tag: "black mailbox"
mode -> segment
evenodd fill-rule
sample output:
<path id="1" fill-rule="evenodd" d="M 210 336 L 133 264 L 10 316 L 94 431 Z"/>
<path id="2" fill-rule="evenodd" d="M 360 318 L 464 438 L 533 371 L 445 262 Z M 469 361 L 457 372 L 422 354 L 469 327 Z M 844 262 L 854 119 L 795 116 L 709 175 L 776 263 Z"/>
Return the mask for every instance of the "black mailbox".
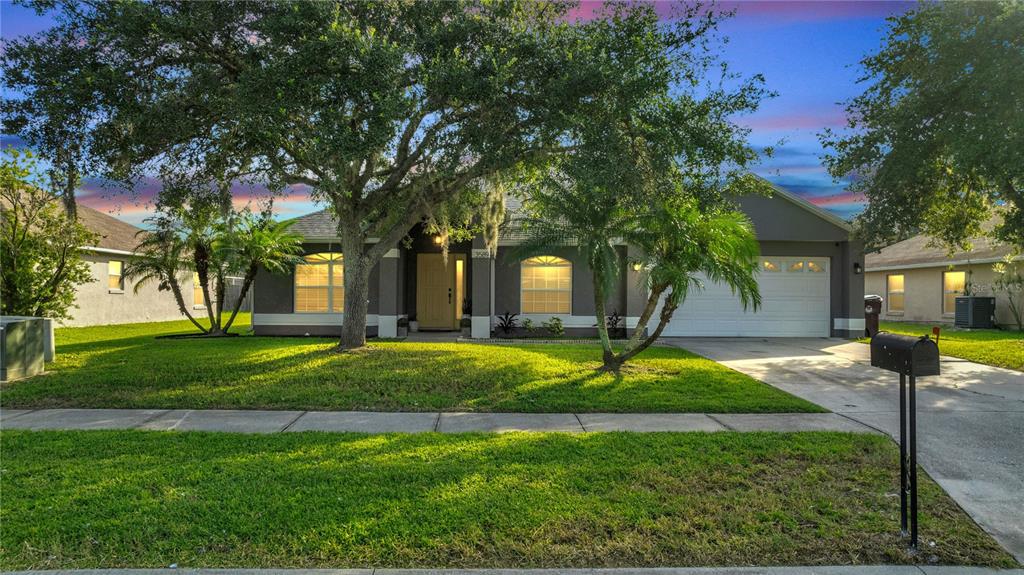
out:
<path id="1" fill-rule="evenodd" d="M 886 332 L 879 332 L 871 340 L 870 346 L 871 358 L 871 365 L 908 376 L 928 376 L 940 374 L 938 345 L 927 336 L 918 337 L 894 334 Z"/>
<path id="2" fill-rule="evenodd" d="M 917 442 L 916 409 L 916 377 L 940 374 L 938 345 L 926 335 L 919 337 L 900 335 L 879 331 L 870 341 L 871 366 L 899 373 L 900 451 L 900 474 L 901 478 L 900 501 L 902 534 L 910 536 L 912 549 L 916 550 L 918 546 Z"/>

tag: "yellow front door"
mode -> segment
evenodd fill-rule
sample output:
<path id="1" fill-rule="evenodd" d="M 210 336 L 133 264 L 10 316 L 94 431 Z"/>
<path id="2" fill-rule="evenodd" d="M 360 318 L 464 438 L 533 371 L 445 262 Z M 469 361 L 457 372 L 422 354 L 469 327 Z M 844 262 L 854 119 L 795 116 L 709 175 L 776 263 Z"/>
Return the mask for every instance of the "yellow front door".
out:
<path id="1" fill-rule="evenodd" d="M 446 266 L 441 254 L 423 253 L 417 255 L 417 295 L 416 312 L 420 329 L 435 330 L 451 330 L 456 328 L 455 300 L 457 296 L 454 283 L 455 276 L 454 253 L 450 257 L 449 265 Z"/>

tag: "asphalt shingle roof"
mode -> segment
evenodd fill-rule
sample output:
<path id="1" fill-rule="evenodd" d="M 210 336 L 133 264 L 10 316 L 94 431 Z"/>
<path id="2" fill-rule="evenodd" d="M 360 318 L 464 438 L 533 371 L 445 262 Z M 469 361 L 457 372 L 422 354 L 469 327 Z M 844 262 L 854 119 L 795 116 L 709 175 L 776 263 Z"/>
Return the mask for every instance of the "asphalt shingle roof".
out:
<path id="1" fill-rule="evenodd" d="M 100 211 L 78 204 L 77 209 L 77 216 L 80 223 L 90 230 L 99 235 L 99 238 L 93 247 L 133 252 L 145 233 L 142 229 Z"/>
<path id="2" fill-rule="evenodd" d="M 865 254 L 865 266 L 867 270 L 900 266 L 934 264 L 939 267 L 953 261 L 984 260 L 993 261 L 1008 256 L 1012 251 L 1010 246 L 998 243 L 986 236 L 971 238 L 973 249 L 969 251 L 958 251 L 950 255 L 945 247 L 929 245 L 931 238 L 923 235 L 919 235 L 891 245 L 877 252 Z M 984 229 L 991 229 L 997 223 L 994 218 L 984 225 Z"/>
<path id="3" fill-rule="evenodd" d="M 337 230 L 338 226 L 334 217 L 325 209 L 320 211 L 304 215 L 290 220 L 293 222 L 291 230 L 301 235 L 306 238 L 337 238 L 338 234 Z"/>

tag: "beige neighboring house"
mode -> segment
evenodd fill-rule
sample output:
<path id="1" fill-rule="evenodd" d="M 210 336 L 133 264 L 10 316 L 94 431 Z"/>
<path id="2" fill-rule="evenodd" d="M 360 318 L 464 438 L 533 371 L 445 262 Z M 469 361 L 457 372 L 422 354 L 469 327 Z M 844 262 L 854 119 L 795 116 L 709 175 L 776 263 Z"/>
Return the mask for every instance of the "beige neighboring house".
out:
<path id="1" fill-rule="evenodd" d="M 156 282 L 150 282 L 142 286 L 136 294 L 134 282 L 127 280 L 123 274 L 125 266 L 134 254 L 133 250 L 145 232 L 137 227 L 94 209 L 79 205 L 77 209 L 78 218 L 81 223 L 100 237 L 95 245 L 84 247 L 83 259 L 89 265 L 93 281 L 78 286 L 75 304 L 77 308 L 71 311 L 72 319 L 61 324 L 68 326 L 86 326 L 174 320 L 183 318 L 170 291 L 158 291 Z M 194 283 L 190 278 L 181 285 L 188 304 L 203 310 L 202 292 L 193 288 Z"/>
<path id="2" fill-rule="evenodd" d="M 956 296 L 964 295 L 966 284 L 970 281 L 973 295 L 996 296 L 996 322 L 1000 325 L 1013 325 L 1014 321 L 1009 309 L 1005 294 L 994 293 L 991 286 L 997 275 L 993 270 L 993 265 L 1004 260 L 1011 254 L 1011 247 L 994 242 L 986 237 L 973 238 L 971 252 L 957 252 L 951 255 L 943 248 L 929 245 L 929 237 L 917 236 L 865 255 L 865 294 L 878 294 L 884 298 L 881 320 L 898 321 L 953 323 Z M 1017 255 L 1012 261 L 1019 269 L 1024 270 L 1024 256 Z"/>

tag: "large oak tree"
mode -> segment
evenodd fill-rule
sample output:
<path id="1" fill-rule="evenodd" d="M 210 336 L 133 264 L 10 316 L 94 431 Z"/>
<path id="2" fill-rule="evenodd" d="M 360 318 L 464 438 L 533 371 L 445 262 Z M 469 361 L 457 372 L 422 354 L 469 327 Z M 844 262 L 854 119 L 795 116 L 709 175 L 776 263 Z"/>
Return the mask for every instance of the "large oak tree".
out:
<path id="1" fill-rule="evenodd" d="M 672 79 L 664 63 L 671 60 L 686 66 L 686 47 L 698 42 L 715 17 L 693 5 L 670 24 L 660 23 L 651 5 L 621 6 L 590 22 L 573 22 L 570 3 L 491 0 L 452 2 L 329 2 L 37 1 L 37 8 L 59 7 L 58 30 L 14 42 L 4 68 L 22 71 L 23 91 L 43 95 L 77 69 L 89 91 L 76 91 L 89 123 L 89 155 L 109 178 L 129 182 L 143 174 L 204 176 L 216 181 L 255 176 L 275 188 L 303 184 L 337 216 L 344 259 L 345 311 L 341 348 L 364 346 L 370 269 L 417 224 L 462 203 L 478 201 L 481 194 L 466 193 L 485 178 L 538 163 L 574 145 L 566 128 L 598 110 L 607 90 L 646 92 L 663 89 Z M 25 74 L 56 39 L 76 38 L 61 47 L 66 68 L 51 60 Z M 37 124 L 62 120 L 44 109 L 26 111 Z"/>
<path id="2" fill-rule="evenodd" d="M 994 232 L 1002 240 L 1024 250 L 1024 17 L 1024 3 L 1006 0 L 995 2 L 923 2 L 906 14 L 890 19 L 882 50 L 861 60 L 866 90 L 847 104 L 849 129 L 823 134 L 823 142 L 832 149 L 826 164 L 835 178 L 851 177 L 850 191 L 864 193 L 870 203 L 858 222 L 868 244 L 879 247 L 922 231 L 950 247 L 967 247 L 968 239 L 985 232 L 982 225 L 997 209 L 1002 210 L 1003 222 Z"/>

